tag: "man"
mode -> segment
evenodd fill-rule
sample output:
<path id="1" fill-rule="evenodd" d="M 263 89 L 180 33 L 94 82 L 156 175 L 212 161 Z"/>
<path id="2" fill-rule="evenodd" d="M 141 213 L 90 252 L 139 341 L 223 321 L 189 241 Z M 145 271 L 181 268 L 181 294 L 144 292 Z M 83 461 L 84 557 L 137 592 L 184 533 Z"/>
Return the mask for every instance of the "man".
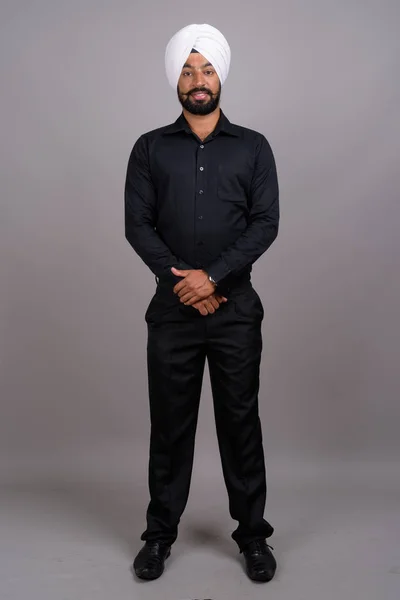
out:
<path id="1" fill-rule="evenodd" d="M 191 25 L 179 31 L 168 44 L 165 58 L 168 80 L 177 93 L 184 111 L 174 124 L 143 134 L 135 144 L 128 165 L 125 196 L 126 237 L 134 249 L 156 277 L 157 288 L 145 315 L 148 328 L 148 372 L 151 426 L 149 472 L 150 503 L 147 512 L 147 528 L 141 538 L 145 543 L 133 565 L 136 575 L 143 579 L 155 579 L 163 573 L 165 561 L 177 536 L 180 519 L 187 502 L 192 470 L 196 426 L 205 360 L 209 366 L 219 447 L 231 516 L 239 524 L 232 537 L 245 557 L 248 576 L 253 580 L 268 581 L 275 575 L 276 562 L 266 541 L 274 529 L 263 517 L 266 499 L 266 478 L 261 427 L 258 411 L 259 370 L 262 346 L 261 327 L 264 308 L 250 281 L 251 265 L 265 252 L 277 236 L 279 215 L 277 174 L 273 154 L 265 137 L 259 133 L 230 123 L 220 108 L 221 87 L 225 81 L 230 67 L 230 48 L 224 36 L 210 25 Z"/>

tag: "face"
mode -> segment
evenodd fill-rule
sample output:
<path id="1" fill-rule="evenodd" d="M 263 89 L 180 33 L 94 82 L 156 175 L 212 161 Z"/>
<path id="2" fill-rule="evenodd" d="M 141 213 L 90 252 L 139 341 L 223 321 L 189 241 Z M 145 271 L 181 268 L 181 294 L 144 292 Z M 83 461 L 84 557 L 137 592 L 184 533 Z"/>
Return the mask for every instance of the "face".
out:
<path id="1" fill-rule="evenodd" d="M 191 53 L 182 69 L 181 75 L 178 82 L 178 98 L 182 105 L 188 112 L 198 115 L 206 115 L 215 111 L 219 104 L 221 92 L 221 86 L 219 78 L 215 70 L 205 57 L 198 53 Z"/>

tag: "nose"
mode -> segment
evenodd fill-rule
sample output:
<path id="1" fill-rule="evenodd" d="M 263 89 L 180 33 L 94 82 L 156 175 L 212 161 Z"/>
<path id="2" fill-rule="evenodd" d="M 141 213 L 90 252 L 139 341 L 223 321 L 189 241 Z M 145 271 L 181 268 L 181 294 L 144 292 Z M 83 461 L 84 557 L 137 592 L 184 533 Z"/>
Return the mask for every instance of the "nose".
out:
<path id="1" fill-rule="evenodd" d="M 194 81 L 196 87 L 200 87 L 204 86 L 205 82 L 205 78 L 204 74 L 201 70 L 195 72 Z"/>

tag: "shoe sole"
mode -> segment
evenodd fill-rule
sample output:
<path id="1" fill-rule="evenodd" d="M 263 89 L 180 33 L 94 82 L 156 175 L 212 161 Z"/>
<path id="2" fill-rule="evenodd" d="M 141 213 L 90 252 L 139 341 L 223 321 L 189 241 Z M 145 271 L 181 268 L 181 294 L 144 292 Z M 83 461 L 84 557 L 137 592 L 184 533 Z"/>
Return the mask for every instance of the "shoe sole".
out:
<path id="1" fill-rule="evenodd" d="M 252 577 L 248 574 L 247 574 L 250 580 L 257 582 L 263 582 L 263 583 L 271 581 L 273 578 L 273 576 L 266 576 Z"/>
<path id="2" fill-rule="evenodd" d="M 276 570 L 271 574 L 267 574 L 251 576 L 248 570 L 246 568 L 246 573 L 250 580 L 258 582 L 267 582 L 271 581 L 274 577 L 275 576 Z"/>
<path id="3" fill-rule="evenodd" d="M 146 581 L 155 580 L 157 579 L 163 574 L 164 570 L 164 565 L 160 574 L 156 577 L 149 577 L 144 574 L 145 575 L 140 575 L 135 571 L 134 564 L 131 566 L 131 570 L 134 575 L 139 578 Z M 169 549 L 165 557 L 165 561 L 168 559 L 171 553 L 171 550 Z"/>

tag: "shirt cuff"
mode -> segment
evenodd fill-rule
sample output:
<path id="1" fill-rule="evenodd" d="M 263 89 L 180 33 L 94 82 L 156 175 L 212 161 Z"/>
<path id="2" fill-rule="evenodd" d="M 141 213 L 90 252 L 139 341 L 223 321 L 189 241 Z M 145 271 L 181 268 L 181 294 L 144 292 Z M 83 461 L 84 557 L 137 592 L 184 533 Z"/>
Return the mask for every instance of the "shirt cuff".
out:
<path id="1" fill-rule="evenodd" d="M 177 276 L 172 273 L 171 268 L 168 268 L 168 272 L 166 276 L 173 284 L 179 283 L 182 279 L 182 277 Z M 193 270 L 193 267 L 182 261 L 179 261 L 177 264 L 173 265 L 176 269 L 181 270 Z"/>
<path id="2" fill-rule="evenodd" d="M 209 266 L 206 270 L 207 274 L 212 277 L 212 278 L 217 284 L 227 277 L 231 271 L 231 270 L 222 258 L 216 261 Z"/>

